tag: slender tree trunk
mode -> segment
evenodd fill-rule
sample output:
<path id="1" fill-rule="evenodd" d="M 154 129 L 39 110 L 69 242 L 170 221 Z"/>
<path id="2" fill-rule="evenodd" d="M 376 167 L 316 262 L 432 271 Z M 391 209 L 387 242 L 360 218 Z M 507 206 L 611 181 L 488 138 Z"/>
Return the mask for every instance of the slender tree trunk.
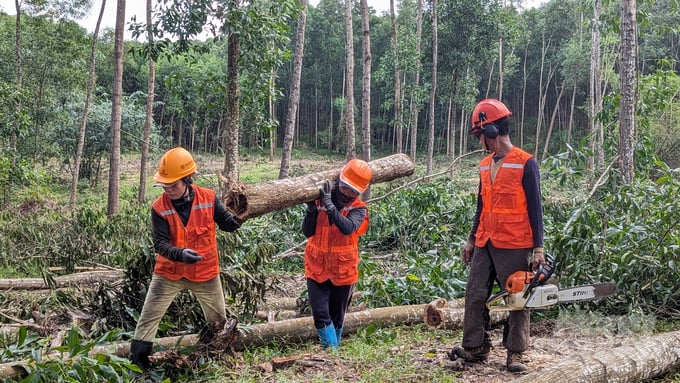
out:
<path id="1" fill-rule="evenodd" d="M 621 7 L 621 39 L 620 72 L 621 90 L 620 113 L 619 144 L 619 165 L 625 184 L 632 183 L 634 176 L 635 116 L 636 106 L 635 99 L 637 76 L 637 72 L 636 13 L 636 0 L 622 0 Z"/>
<path id="2" fill-rule="evenodd" d="M 346 94 L 345 124 L 347 137 L 346 138 L 347 147 L 346 148 L 346 157 L 348 161 L 356 156 L 354 113 L 354 56 L 353 33 L 352 10 L 352 0 L 345 0 L 345 16 L 346 38 L 346 84 L 345 88 Z"/>
<path id="3" fill-rule="evenodd" d="M 138 197 L 139 203 L 144 203 L 146 198 L 147 173 L 149 158 L 149 150 L 151 134 L 153 123 L 155 95 L 155 61 L 153 56 L 149 54 L 147 90 L 147 99 L 146 112 L 141 154 L 140 173 L 140 187 Z M 154 41 L 153 36 L 153 32 L 151 28 L 152 18 L 152 0 L 146 0 L 146 13 L 147 35 L 147 42 L 151 52 L 153 51 Z M 207 145 L 207 133 L 206 135 L 206 147 Z"/>
<path id="4" fill-rule="evenodd" d="M 362 47 L 363 54 L 362 79 L 362 159 L 369 163 L 371 159 L 371 75 L 372 62 L 370 32 L 370 23 L 367 0 L 360 0 L 363 36 Z M 370 186 L 363 192 L 363 198 L 370 199 L 371 190 Z"/>
<path id="5" fill-rule="evenodd" d="M 276 117 L 275 112 L 274 104 L 272 94 L 274 93 L 276 85 L 275 82 L 275 71 L 272 69 L 270 73 L 269 82 L 268 109 L 270 121 L 274 121 Z M 276 128 L 270 126 L 269 133 L 269 161 L 272 162 L 274 161 L 277 135 Z"/>
<path id="6" fill-rule="evenodd" d="M 223 174 L 229 179 L 235 181 L 239 179 L 239 166 L 238 162 L 239 154 L 240 105 L 239 100 L 240 95 L 239 76 L 240 43 L 237 34 L 233 33 L 229 33 L 228 38 L 228 48 L 227 69 L 228 73 L 227 100 L 227 117 L 226 132 L 223 145 L 225 149 L 225 162 Z M 240 6 L 238 1 L 233 6 L 237 8 Z"/>
<path id="7" fill-rule="evenodd" d="M 520 127 L 519 131 L 520 137 L 520 147 L 524 147 L 524 131 L 525 113 L 526 93 L 528 73 L 527 70 L 527 63 L 528 49 L 525 47 L 525 51 L 523 63 L 522 91 L 522 97 L 520 117 Z"/>
<path id="8" fill-rule="evenodd" d="M 18 131 L 20 129 L 21 123 L 22 103 L 21 98 L 23 82 L 22 65 L 22 55 L 21 48 L 22 50 L 21 35 L 21 0 L 15 0 L 16 17 L 15 20 L 15 55 L 17 99 L 15 113 L 15 125 L 11 132 L 10 143 L 10 147 L 13 152 L 16 152 L 17 147 Z M 14 165 L 16 158 L 16 153 L 13 153 L 12 162 Z"/>
<path id="9" fill-rule="evenodd" d="M 498 83 L 497 92 L 499 101 L 503 99 L 504 74 L 503 71 L 503 40 L 502 36 L 499 40 L 499 45 L 498 60 L 499 64 Z"/>
<path id="10" fill-rule="evenodd" d="M 601 109 L 602 103 L 601 96 L 602 98 L 601 66 L 600 59 L 601 55 L 600 48 L 600 26 L 601 0 L 594 0 L 594 11 L 592 23 L 591 49 L 590 68 L 590 82 L 589 86 L 590 94 L 589 106 L 590 112 L 590 145 L 592 153 L 598 153 L 601 149 L 599 138 L 602 125 L 596 118 Z M 589 169 L 595 170 L 595 159 L 591 155 L 588 159 Z"/>
<path id="11" fill-rule="evenodd" d="M 437 83 L 438 42 L 438 31 L 437 8 L 437 0 L 433 0 L 432 5 L 432 26 L 433 30 L 432 32 L 433 36 L 432 51 L 433 49 L 432 58 L 432 80 L 429 104 L 429 116 L 428 120 L 429 126 L 428 149 L 428 156 L 427 160 L 426 173 L 428 176 L 432 174 L 433 167 L 434 147 L 434 135 L 435 125 L 434 121 L 435 115 L 435 108 L 436 102 L 435 102 Z"/>
<path id="12" fill-rule="evenodd" d="M 76 202 L 77 188 L 79 177 L 79 172 L 83 151 L 85 139 L 87 122 L 89 114 L 91 101 L 96 78 L 96 52 L 98 33 L 105 8 L 106 0 L 102 0 L 102 4 L 93 34 L 90 58 L 89 71 L 89 78 L 86 93 L 86 97 L 81 124 L 80 126 L 75 157 L 69 202 L 69 207 L 73 208 Z"/>
<path id="13" fill-rule="evenodd" d="M 115 33 L 114 54 L 115 60 L 113 81 L 112 102 L 111 128 L 110 143 L 109 169 L 108 200 L 107 214 L 110 217 L 118 214 L 119 208 L 120 159 L 120 148 L 122 113 L 122 86 L 124 55 L 124 32 L 125 10 L 126 0 L 117 0 L 117 9 Z"/>
<path id="14" fill-rule="evenodd" d="M 419 85 L 421 66 L 421 50 L 422 28 L 422 21 L 423 9 L 422 0 L 417 0 L 416 27 L 416 52 L 415 77 L 411 100 L 411 113 L 412 119 L 410 155 L 411 159 L 414 163 L 416 162 L 417 148 L 418 116 L 420 108 Z"/>
<path id="15" fill-rule="evenodd" d="M 559 93 L 555 104 L 546 136 L 543 153 L 541 159 L 541 161 L 545 160 L 547 156 L 548 151 L 550 144 L 551 137 L 554 125 L 555 125 L 555 120 L 559 110 L 560 101 L 563 95 L 565 87 L 565 84 L 563 83 Z"/>
<path id="16" fill-rule="evenodd" d="M 285 124 L 281 164 L 279 174 L 279 179 L 283 179 L 288 178 L 294 136 L 298 110 L 300 99 L 300 84 L 303 58 L 304 56 L 304 43 L 306 23 L 306 14 L 307 0 L 300 0 L 301 8 L 298 21 L 295 50 L 288 103 L 287 117 Z"/>
<path id="17" fill-rule="evenodd" d="M 390 0 L 390 11 L 392 26 L 392 40 L 394 75 L 394 104 L 395 112 L 393 125 L 396 144 L 396 150 L 398 154 L 403 152 L 402 112 L 401 99 L 401 84 L 398 47 L 398 39 L 396 23 L 396 15 L 394 3 L 394 0 Z"/>

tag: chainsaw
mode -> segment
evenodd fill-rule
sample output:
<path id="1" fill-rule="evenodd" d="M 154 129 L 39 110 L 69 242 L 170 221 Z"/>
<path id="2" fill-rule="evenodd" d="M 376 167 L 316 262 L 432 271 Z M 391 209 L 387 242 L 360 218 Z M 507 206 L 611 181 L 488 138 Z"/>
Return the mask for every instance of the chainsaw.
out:
<path id="1" fill-rule="evenodd" d="M 571 303 L 592 300 L 609 296 L 615 293 L 616 287 L 614 283 L 608 282 L 596 283 L 560 289 L 556 284 L 551 283 L 555 279 L 551 279 L 554 269 L 555 257 L 546 253 L 546 263 L 538 266 L 536 272 L 520 271 L 513 273 L 506 282 L 505 288 L 487 299 L 486 306 L 491 312 L 511 311 L 546 308 L 559 303 Z"/>

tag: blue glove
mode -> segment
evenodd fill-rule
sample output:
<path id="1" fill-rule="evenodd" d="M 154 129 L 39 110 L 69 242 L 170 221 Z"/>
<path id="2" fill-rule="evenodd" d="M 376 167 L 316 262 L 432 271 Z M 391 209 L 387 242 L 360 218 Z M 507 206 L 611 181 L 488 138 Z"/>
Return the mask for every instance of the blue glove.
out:
<path id="1" fill-rule="evenodd" d="M 193 264 L 204 259 L 201 255 L 200 257 L 197 252 L 191 249 L 186 248 L 182 252 L 181 257 L 181 261 L 187 264 Z"/>
<path id="2" fill-rule="evenodd" d="M 335 206 L 332 201 L 331 194 L 331 186 L 330 182 L 327 179 L 323 184 L 323 186 L 319 193 L 321 194 L 320 199 L 322 204 L 328 212 L 329 212 L 335 209 Z"/>

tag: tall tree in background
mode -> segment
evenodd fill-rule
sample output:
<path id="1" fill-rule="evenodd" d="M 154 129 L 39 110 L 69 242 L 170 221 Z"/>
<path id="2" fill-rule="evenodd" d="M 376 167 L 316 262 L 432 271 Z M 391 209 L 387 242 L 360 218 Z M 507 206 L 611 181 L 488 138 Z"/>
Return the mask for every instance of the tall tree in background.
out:
<path id="1" fill-rule="evenodd" d="M 601 53 L 600 38 L 600 28 L 601 0 L 594 0 L 591 39 L 590 77 L 589 90 L 590 134 L 591 134 L 590 145 L 592 153 L 596 154 L 598 159 L 597 164 L 598 168 L 603 165 L 603 130 L 602 123 L 596 118 L 602 107 L 601 61 L 600 60 Z M 590 169 L 595 169 L 595 161 L 593 156 L 589 156 L 588 163 Z"/>
<path id="2" fill-rule="evenodd" d="M 304 55 L 304 47 L 306 20 L 306 9 L 307 5 L 306 0 L 300 0 L 301 9 L 298 20 L 296 42 L 293 65 L 290 84 L 290 91 L 288 103 L 287 115 L 284 128 L 284 140 L 282 150 L 282 156 L 279 174 L 279 179 L 284 179 L 288 178 L 292 149 L 300 97 L 300 86 L 302 66 Z"/>
<path id="3" fill-rule="evenodd" d="M 402 124 L 401 87 L 401 78 L 399 64 L 398 39 L 396 21 L 396 14 L 394 4 L 394 0 L 390 0 L 390 12 L 392 24 L 392 42 L 394 66 L 394 108 L 395 112 L 394 117 L 394 131 L 397 149 L 395 150 L 399 153 L 403 153 Z"/>
<path id="4" fill-rule="evenodd" d="M 637 45 L 636 0 L 622 0 L 621 7 L 621 36 L 620 67 L 621 90 L 620 113 L 619 142 L 619 165 L 625 183 L 629 184 L 633 181 L 634 175 L 635 120 L 636 105 L 635 101 L 637 70 Z"/>
<path id="5" fill-rule="evenodd" d="M 354 158 L 356 155 L 355 132 L 354 117 L 354 56 L 353 33 L 352 10 L 352 0 L 345 0 L 345 17 L 346 39 L 346 87 L 345 85 L 346 99 L 345 119 L 347 139 L 346 156 L 347 160 Z"/>
<path id="6" fill-rule="evenodd" d="M 371 72 L 372 62 L 370 32 L 370 21 L 367 0 L 360 0 L 361 15 L 362 23 L 362 57 L 363 55 L 362 75 L 362 159 L 368 163 L 371 159 Z M 363 196 L 366 199 L 370 199 L 370 186 L 364 191 Z"/>
<path id="7" fill-rule="evenodd" d="M 112 96 L 111 129 L 110 136 L 109 171 L 107 215 L 110 217 L 117 214 L 119 210 L 120 157 L 121 150 L 120 143 L 121 137 L 122 103 L 122 85 L 124 57 L 124 42 L 125 0 L 117 0 L 117 8 L 115 30 L 114 55 L 114 70 Z"/>
<path id="8" fill-rule="evenodd" d="M 78 138 L 76 151 L 73 170 L 69 204 L 70 209 L 74 207 L 76 202 L 77 187 L 79 178 L 80 166 L 82 158 L 85 141 L 86 130 L 96 77 L 96 62 L 98 34 L 106 4 L 106 0 L 102 0 L 102 4 L 100 10 L 92 37 L 92 42 L 89 66 L 89 77 L 86 92 L 86 98 Z"/>
<path id="9" fill-rule="evenodd" d="M 437 5 L 437 0 L 433 0 L 432 5 L 432 75 L 430 95 L 429 106 L 429 112 L 428 123 L 429 127 L 428 146 L 428 156 L 427 160 L 426 173 L 428 176 L 432 174 L 433 168 L 434 147 L 435 111 L 436 102 L 435 102 L 437 83 L 438 42 L 438 28 Z"/>
<path id="10" fill-rule="evenodd" d="M 226 107 L 227 117 L 227 122 L 226 133 L 223 142 L 223 146 L 225 154 L 225 159 L 223 175 L 230 180 L 239 180 L 239 166 L 238 162 L 239 154 L 240 103 L 239 70 L 240 46 L 238 34 L 229 30 L 227 38 L 228 42 L 227 65 L 227 103 Z M 228 14 L 227 24 L 232 22 L 236 25 L 240 12 L 240 0 L 229 2 L 230 8 Z"/>
<path id="11" fill-rule="evenodd" d="M 149 149 L 152 126 L 153 126 L 153 116 L 155 93 L 155 63 L 154 54 L 148 54 L 148 61 L 147 99 L 146 108 L 146 112 L 144 129 L 141 152 L 140 169 L 140 185 L 138 197 L 138 202 L 143 203 L 146 198 L 146 188 L 147 172 L 149 157 Z M 152 24 L 152 0 L 146 0 L 146 12 L 147 40 L 148 48 L 150 53 L 155 52 L 153 32 L 151 28 Z"/>
<path id="12" fill-rule="evenodd" d="M 410 157 L 413 162 L 416 163 L 417 143 L 418 117 L 420 106 L 420 93 L 419 89 L 420 73 L 422 65 L 421 62 L 421 50 L 422 28 L 422 21 L 423 9 L 422 0 L 417 0 L 416 21 L 416 47 L 415 52 L 416 56 L 415 65 L 415 78 L 410 103 L 411 120 L 412 124 L 410 142 Z"/>
<path id="13" fill-rule="evenodd" d="M 21 97 L 23 82 L 22 72 L 21 33 L 21 0 L 15 0 L 16 17 L 15 20 L 15 54 L 16 76 L 16 85 L 17 95 L 15 117 L 15 125 L 11 132 L 10 143 L 10 148 L 16 152 L 17 144 L 18 131 L 21 124 L 22 104 Z M 14 155 L 13 160 L 14 162 L 15 156 Z"/>

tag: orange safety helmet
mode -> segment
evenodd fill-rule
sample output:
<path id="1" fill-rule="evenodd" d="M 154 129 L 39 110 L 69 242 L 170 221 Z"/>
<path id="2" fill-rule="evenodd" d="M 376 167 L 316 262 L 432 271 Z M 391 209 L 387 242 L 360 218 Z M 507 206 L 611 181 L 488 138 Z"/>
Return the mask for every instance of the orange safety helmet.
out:
<path id="1" fill-rule="evenodd" d="M 158 183 L 165 184 L 171 184 L 185 177 L 192 175 L 196 171 L 197 166 L 191 154 L 185 149 L 181 147 L 176 147 L 166 152 L 160 159 L 158 169 L 154 176 L 154 180 Z"/>
<path id="2" fill-rule="evenodd" d="M 511 116 L 512 114 L 505 104 L 498 100 L 489 98 L 480 101 L 475 107 L 472 113 L 472 126 L 468 133 L 478 135 L 483 131 L 482 126 L 499 120 L 505 117 Z"/>
<path id="3" fill-rule="evenodd" d="M 343 167 L 339 177 L 340 181 L 348 185 L 359 193 L 363 193 L 368 186 L 372 176 L 372 171 L 369 165 L 365 161 L 358 159 L 352 159 Z"/>

